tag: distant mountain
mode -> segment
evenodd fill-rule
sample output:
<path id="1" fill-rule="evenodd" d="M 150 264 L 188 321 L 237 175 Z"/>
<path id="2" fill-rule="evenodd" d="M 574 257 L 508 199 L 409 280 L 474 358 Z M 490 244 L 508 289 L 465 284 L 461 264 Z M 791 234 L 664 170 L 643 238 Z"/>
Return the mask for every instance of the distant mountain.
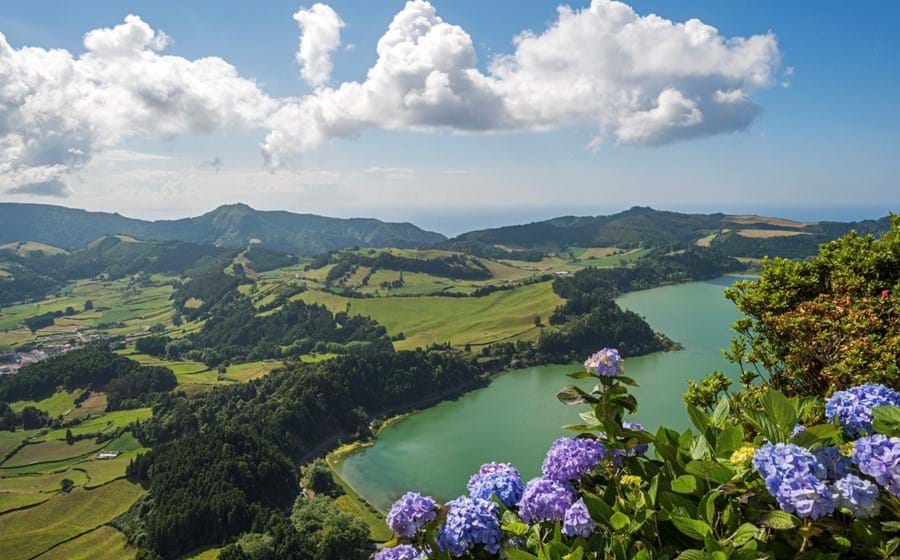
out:
<path id="1" fill-rule="evenodd" d="M 444 246 L 462 246 L 472 244 L 501 247 L 519 250 L 560 250 L 572 247 L 614 247 L 659 246 L 673 244 L 693 244 L 715 248 L 728 255 L 750 257 L 774 256 L 805 257 L 816 253 L 818 244 L 838 237 L 853 229 L 862 234 L 880 234 L 889 229 L 889 218 L 853 222 L 821 222 L 809 223 L 750 215 L 739 216 L 722 214 L 690 214 L 656 210 L 645 207 L 634 207 L 626 211 L 606 216 L 584 217 L 567 216 L 528 224 L 472 231 L 445 242 Z"/>
<path id="2" fill-rule="evenodd" d="M 198 217 L 175 220 L 148 221 L 124 217 L 116 213 L 92 212 L 51 205 L 0 203 L 0 244 L 23 241 L 32 241 L 68 249 L 83 247 L 104 235 L 128 235 L 139 239 L 165 241 L 175 240 L 233 248 L 246 247 L 253 239 L 261 242 L 266 248 L 303 255 L 312 255 L 347 247 L 387 247 L 410 248 L 438 243 L 446 239 L 443 235 L 423 230 L 410 223 L 392 223 L 366 218 L 343 219 L 279 211 L 258 211 L 244 204 L 226 205 Z"/>

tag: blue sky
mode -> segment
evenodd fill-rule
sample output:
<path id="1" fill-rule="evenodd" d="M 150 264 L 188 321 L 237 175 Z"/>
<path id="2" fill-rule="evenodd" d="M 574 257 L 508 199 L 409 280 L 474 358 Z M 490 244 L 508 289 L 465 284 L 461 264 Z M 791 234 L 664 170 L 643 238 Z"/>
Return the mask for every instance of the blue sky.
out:
<path id="1" fill-rule="evenodd" d="M 762 110 L 749 126 L 677 141 L 634 143 L 606 140 L 590 148 L 597 126 L 566 122 L 546 131 L 481 129 L 473 134 L 445 128 L 423 132 L 415 126 L 367 126 L 345 137 L 327 138 L 280 170 L 266 169 L 259 149 L 268 134 L 265 126 L 168 134 L 129 134 L 66 171 L 64 197 L 0 191 L 1 200 L 46 202 L 114 211 L 142 217 L 169 217 L 199 213 L 221 203 L 244 201 L 259 208 L 314 212 L 340 216 L 363 215 L 412 221 L 449 232 L 476 226 L 570 213 L 593 214 L 639 205 L 678 209 L 774 212 L 806 219 L 881 215 L 900 206 L 900 107 L 900 34 L 895 33 L 900 4 L 890 2 L 717 2 L 644 0 L 628 3 L 641 17 L 653 13 L 677 23 L 696 17 L 726 38 L 774 33 L 781 62 L 769 85 L 752 91 L 751 99 Z M 188 60 L 215 55 L 234 65 L 241 77 L 255 80 L 268 97 L 283 99 L 314 93 L 295 58 L 300 32 L 291 14 L 310 3 L 225 1 L 161 2 L 93 1 L 87 3 L 37 1 L 6 3 L 0 15 L 0 30 L 14 49 L 26 46 L 67 49 L 75 57 L 84 52 L 83 35 L 92 29 L 114 27 L 131 13 L 174 40 L 163 52 Z M 539 35 L 557 20 L 556 2 L 435 1 L 431 3 L 444 21 L 461 27 L 471 38 L 480 72 L 487 73 L 494 55 L 515 53 L 514 36 L 526 29 Z M 363 79 L 378 57 L 374 48 L 404 2 L 327 2 L 344 22 L 328 85 Z M 108 157 L 109 151 L 160 157 Z M 590 3 L 571 2 L 576 11 Z"/>

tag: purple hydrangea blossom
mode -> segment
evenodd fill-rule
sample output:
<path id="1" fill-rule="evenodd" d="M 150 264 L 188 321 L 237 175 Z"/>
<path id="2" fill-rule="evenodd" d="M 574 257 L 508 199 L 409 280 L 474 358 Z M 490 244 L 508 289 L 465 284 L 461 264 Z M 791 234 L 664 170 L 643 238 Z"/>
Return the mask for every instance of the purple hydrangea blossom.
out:
<path id="1" fill-rule="evenodd" d="M 424 560 L 426 555 L 410 545 L 402 544 L 392 548 L 384 548 L 376 554 L 374 560 Z"/>
<path id="2" fill-rule="evenodd" d="M 569 536 L 580 536 L 587 539 L 591 534 L 595 526 L 594 522 L 591 518 L 583 499 L 579 499 L 564 513 L 564 522 L 562 532 Z"/>
<path id="3" fill-rule="evenodd" d="M 900 438 L 896 437 L 888 438 L 880 433 L 872 436 L 860 438 L 855 443 L 852 459 L 861 472 L 874 478 L 878 484 L 888 489 L 888 491 L 896 496 L 900 496 Z"/>
<path id="4" fill-rule="evenodd" d="M 605 348 L 590 356 L 584 363 L 585 368 L 589 371 L 605 377 L 615 377 L 621 375 L 622 371 L 622 361 L 617 350 Z"/>
<path id="5" fill-rule="evenodd" d="M 828 486 L 815 476 L 811 474 L 783 477 L 777 490 L 774 494 L 781 509 L 788 513 L 795 513 L 798 517 L 815 519 L 831 514 L 835 507 L 835 497 L 833 489 Z"/>
<path id="6" fill-rule="evenodd" d="M 575 499 L 575 492 L 567 482 L 542 477 L 533 479 L 527 484 L 519 505 L 519 515 L 527 523 L 552 520 L 563 520 L 566 512 L 572 505 Z"/>
<path id="7" fill-rule="evenodd" d="M 767 443 L 756 450 L 752 462 L 754 468 L 764 480 L 770 494 L 776 495 L 783 481 L 788 478 L 811 475 L 821 480 L 826 478 L 827 472 L 824 466 L 819 463 L 815 456 L 797 445 L 780 443 L 776 444 Z"/>
<path id="8" fill-rule="evenodd" d="M 649 444 L 645 443 L 640 443 L 625 451 L 626 456 L 636 456 L 643 455 L 649 450 Z M 623 427 L 628 430 L 635 431 L 643 431 L 643 427 L 640 423 L 624 421 L 623 423 Z"/>
<path id="9" fill-rule="evenodd" d="M 510 507 L 517 503 L 521 498 L 524 490 L 524 485 L 517 469 L 509 464 L 490 463 L 482 466 L 478 473 L 472 476 L 468 482 L 467 487 L 472 497 L 486 499 L 491 499 L 495 494 L 505 506 Z"/>
<path id="10" fill-rule="evenodd" d="M 833 481 L 841 478 L 848 473 L 852 463 L 851 459 L 841 454 L 837 447 L 824 447 L 816 449 L 813 454 L 817 460 L 826 470 L 826 475 L 828 479 Z"/>
<path id="11" fill-rule="evenodd" d="M 845 390 L 835 392 L 826 402 L 825 408 L 826 416 L 831 421 L 835 416 L 847 434 L 856 435 L 862 431 L 868 434 L 872 434 L 872 408 L 879 406 L 900 406 L 900 393 L 881 384 L 864 384 Z"/>
<path id="12" fill-rule="evenodd" d="M 597 440 L 582 438 L 568 438 L 564 437 L 556 440 L 548 451 L 542 466 L 542 472 L 545 477 L 561 481 L 569 481 L 577 479 L 593 470 L 601 460 L 607 456 L 607 448 Z"/>
<path id="13" fill-rule="evenodd" d="M 791 435 L 792 438 L 805 430 L 805 426 L 799 423 L 797 424 L 796 424 L 792 430 Z"/>
<path id="14" fill-rule="evenodd" d="M 436 504 L 432 498 L 413 492 L 408 492 L 393 504 L 387 516 L 387 523 L 390 529 L 399 536 L 406 538 L 412 538 L 420 528 L 436 518 Z"/>
<path id="15" fill-rule="evenodd" d="M 878 487 L 870 481 L 862 479 L 853 474 L 848 474 L 836 482 L 834 486 L 837 492 L 836 504 L 850 511 L 855 517 L 866 518 L 877 514 L 879 510 L 878 498 L 879 494 Z"/>
<path id="16" fill-rule="evenodd" d="M 439 531 L 437 538 L 437 544 L 440 549 L 447 552 L 452 556 L 462 556 L 478 545 L 482 545 L 487 552 L 495 554 L 499 551 L 501 535 L 499 519 L 499 506 L 493 501 L 462 496 L 448 503 L 448 511 L 446 521 Z"/>

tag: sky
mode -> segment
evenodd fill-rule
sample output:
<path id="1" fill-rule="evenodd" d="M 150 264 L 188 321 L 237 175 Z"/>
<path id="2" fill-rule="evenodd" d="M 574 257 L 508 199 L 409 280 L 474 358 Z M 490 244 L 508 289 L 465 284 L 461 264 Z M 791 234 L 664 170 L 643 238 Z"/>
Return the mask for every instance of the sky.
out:
<path id="1" fill-rule="evenodd" d="M 197 215 L 225 203 L 243 202 L 257 208 L 410 221 L 445 233 L 571 214 L 604 214 L 637 205 L 688 211 L 758 212 L 807 220 L 872 218 L 900 208 L 900 34 L 895 32 L 900 3 L 652 0 L 557 2 L 444 1 L 311 3 L 231 0 L 176 2 L 30 0 L 4 3 L 0 19 L 0 201 L 58 204 L 152 219 Z"/>

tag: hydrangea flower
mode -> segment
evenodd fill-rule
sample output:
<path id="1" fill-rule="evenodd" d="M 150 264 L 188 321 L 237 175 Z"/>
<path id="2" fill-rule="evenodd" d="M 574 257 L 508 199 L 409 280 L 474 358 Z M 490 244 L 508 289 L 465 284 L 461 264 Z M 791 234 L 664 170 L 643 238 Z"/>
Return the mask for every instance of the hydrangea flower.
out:
<path id="1" fill-rule="evenodd" d="M 625 451 L 625 456 L 636 456 L 643 455 L 649 450 L 649 444 L 645 443 L 640 443 Z M 623 427 L 628 430 L 635 431 L 643 431 L 643 427 L 640 423 L 624 421 L 623 423 Z"/>
<path id="2" fill-rule="evenodd" d="M 499 551 L 501 535 L 499 519 L 499 506 L 493 501 L 462 496 L 448 503 L 448 511 L 446 521 L 439 531 L 437 538 L 437 544 L 440 549 L 447 552 L 452 556 L 462 556 L 478 545 L 482 545 L 487 552 L 495 554 Z"/>
<path id="3" fill-rule="evenodd" d="M 419 529 L 436 518 L 435 502 L 432 498 L 413 492 L 408 492 L 393 504 L 387 516 L 387 523 L 390 529 L 399 536 L 406 538 L 412 538 Z"/>
<path id="4" fill-rule="evenodd" d="M 564 515 L 564 520 L 562 532 L 569 536 L 580 536 L 587 539 L 591 534 L 595 526 L 591 518 L 583 499 L 579 499 L 567 509 Z"/>
<path id="5" fill-rule="evenodd" d="M 604 348 L 590 356 L 584 363 L 585 368 L 589 371 L 605 377 L 613 377 L 621 375 L 622 371 L 621 359 L 617 350 Z"/>
<path id="6" fill-rule="evenodd" d="M 900 393 L 881 384 L 865 384 L 845 390 L 835 392 L 826 402 L 825 409 L 826 417 L 830 420 L 836 417 L 847 434 L 856 435 L 861 431 L 872 435 L 872 408 L 879 406 L 900 406 Z"/>
<path id="7" fill-rule="evenodd" d="M 821 480 L 826 478 L 827 471 L 812 454 L 797 445 L 780 443 L 776 444 L 767 443 L 756 450 L 752 462 L 754 468 L 764 480 L 770 494 L 775 495 L 785 479 L 810 475 Z"/>
<path id="8" fill-rule="evenodd" d="M 802 518 L 818 519 L 833 512 L 835 507 L 835 498 L 833 489 L 826 485 L 817 477 L 811 474 L 783 477 L 777 490 L 774 494 L 781 509 L 788 513 L 793 513 Z"/>
<path id="9" fill-rule="evenodd" d="M 527 523 L 551 520 L 563 520 L 566 512 L 572 505 L 575 499 L 575 492 L 567 482 L 542 477 L 533 479 L 527 484 L 519 505 L 519 515 Z"/>
<path id="10" fill-rule="evenodd" d="M 548 451 L 542 466 L 542 472 L 545 477 L 562 481 L 569 481 L 574 480 L 592 471 L 601 460 L 607 456 L 607 450 L 603 444 L 596 440 L 583 438 L 568 438 L 564 437 L 556 440 Z"/>
<path id="11" fill-rule="evenodd" d="M 821 465 L 825 467 L 827 478 L 832 481 L 841 478 L 848 473 L 852 463 L 849 457 L 843 455 L 837 447 L 824 447 L 814 450 L 813 454 Z"/>
<path id="12" fill-rule="evenodd" d="M 392 548 L 384 548 L 376 554 L 374 560 L 425 560 L 425 555 L 414 547 L 409 545 L 402 544 Z"/>
<path id="13" fill-rule="evenodd" d="M 478 473 L 472 476 L 468 482 L 467 487 L 472 497 L 490 500 L 495 494 L 505 506 L 510 507 L 517 503 L 521 498 L 524 490 L 524 485 L 517 469 L 509 464 L 490 463 L 482 466 Z"/>
<path id="14" fill-rule="evenodd" d="M 865 518 L 877 515 L 879 508 L 878 498 L 879 491 L 876 485 L 853 474 L 848 474 L 836 482 L 834 486 L 837 492 L 836 504 L 848 510 L 856 517 Z"/>
<path id="15" fill-rule="evenodd" d="M 900 496 L 900 438 L 896 437 L 888 438 L 880 433 L 872 436 L 860 438 L 855 443 L 852 459 L 861 472 L 874 478 L 878 484 L 886 488 L 896 496 Z"/>
<path id="16" fill-rule="evenodd" d="M 805 430 L 805 426 L 799 423 L 797 424 L 796 424 L 792 430 L 791 435 L 792 438 Z"/>

